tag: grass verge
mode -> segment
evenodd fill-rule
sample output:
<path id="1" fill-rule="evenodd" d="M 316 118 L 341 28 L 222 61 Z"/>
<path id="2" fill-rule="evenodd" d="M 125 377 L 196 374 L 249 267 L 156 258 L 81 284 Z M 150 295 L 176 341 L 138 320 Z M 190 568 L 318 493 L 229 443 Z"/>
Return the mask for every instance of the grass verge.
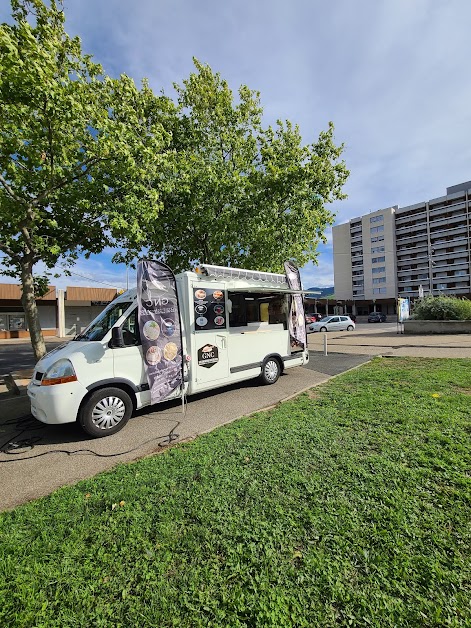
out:
<path id="1" fill-rule="evenodd" d="M 0 624 L 7 626 L 302 626 L 471 626 L 470 544 L 471 466 L 470 438 L 471 360 L 377 359 L 271 411 L 248 417 L 153 458 L 126 465 L 0 516 Z"/>

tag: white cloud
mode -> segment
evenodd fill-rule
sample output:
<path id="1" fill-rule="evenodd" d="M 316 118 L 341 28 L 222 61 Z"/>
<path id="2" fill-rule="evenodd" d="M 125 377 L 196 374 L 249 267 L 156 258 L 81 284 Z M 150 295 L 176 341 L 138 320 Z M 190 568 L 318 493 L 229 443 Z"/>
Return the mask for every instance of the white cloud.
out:
<path id="1" fill-rule="evenodd" d="M 286 117 L 299 124 L 306 142 L 314 140 L 330 119 L 335 123 L 337 143 L 345 142 L 345 159 L 352 174 L 345 189 L 350 198 L 331 207 L 337 214 L 337 224 L 364 213 L 397 204 L 403 206 L 445 194 L 445 187 L 471 179 L 471 148 L 467 132 L 471 125 L 469 66 L 469 25 L 471 21 L 471 3 L 467 0 L 395 0 L 391 2 L 339 0 L 298 0 L 288 3 L 283 0 L 240 0 L 236 4 L 211 0 L 137 0 L 131 5 L 125 0 L 67 0 L 66 9 L 68 32 L 82 36 L 84 50 L 92 54 L 114 75 L 125 71 L 137 80 L 148 75 L 154 89 L 170 91 L 173 81 L 180 82 L 192 71 L 192 55 L 219 71 L 235 91 L 241 83 L 260 90 L 267 123 Z M 327 285 L 333 281 L 331 257 L 327 249 L 321 254 L 319 266 L 303 270 L 305 284 Z M 94 263 L 92 274 L 112 283 L 122 284 L 122 270 L 110 268 L 106 260 L 101 268 Z M 0 10 L 0 21 L 8 16 L 6 7 Z"/>

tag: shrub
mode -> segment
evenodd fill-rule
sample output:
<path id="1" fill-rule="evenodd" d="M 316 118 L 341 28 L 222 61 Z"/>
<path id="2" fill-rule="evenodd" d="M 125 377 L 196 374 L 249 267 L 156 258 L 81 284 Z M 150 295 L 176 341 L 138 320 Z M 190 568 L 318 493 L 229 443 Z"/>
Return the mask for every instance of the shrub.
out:
<path id="1" fill-rule="evenodd" d="M 413 311 L 411 318 L 418 320 L 467 320 L 471 319 L 471 301 L 455 297 L 447 296 L 428 296 L 414 303 Z"/>

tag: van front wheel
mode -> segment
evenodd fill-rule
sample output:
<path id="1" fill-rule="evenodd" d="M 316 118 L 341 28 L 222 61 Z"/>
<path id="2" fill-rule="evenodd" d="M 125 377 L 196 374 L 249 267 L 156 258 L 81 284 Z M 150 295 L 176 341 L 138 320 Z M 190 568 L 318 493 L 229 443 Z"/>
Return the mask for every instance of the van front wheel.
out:
<path id="1" fill-rule="evenodd" d="M 133 406 L 131 399 L 127 392 L 119 388 L 114 388 L 110 387 L 101 389 L 91 394 L 79 411 L 78 421 L 84 431 L 92 437 L 98 438 L 114 434 L 120 430 L 125 426 L 132 414 Z"/>
<path id="2" fill-rule="evenodd" d="M 263 364 L 261 373 L 260 378 L 263 384 L 267 385 L 274 384 L 278 379 L 281 373 L 281 369 L 279 361 L 275 358 L 268 358 Z"/>

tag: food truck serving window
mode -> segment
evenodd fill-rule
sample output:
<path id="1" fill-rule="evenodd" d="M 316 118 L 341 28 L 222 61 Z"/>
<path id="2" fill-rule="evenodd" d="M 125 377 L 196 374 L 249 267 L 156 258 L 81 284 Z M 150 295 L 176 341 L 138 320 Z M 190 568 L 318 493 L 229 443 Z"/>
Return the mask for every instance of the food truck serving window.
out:
<path id="1" fill-rule="evenodd" d="M 287 329 L 288 295 L 277 293 L 269 294 L 271 293 L 239 292 L 228 292 L 228 298 L 231 303 L 231 311 L 229 317 L 229 327 L 236 327 L 246 326 L 250 323 L 264 323 L 273 324 L 282 323 Z"/>

